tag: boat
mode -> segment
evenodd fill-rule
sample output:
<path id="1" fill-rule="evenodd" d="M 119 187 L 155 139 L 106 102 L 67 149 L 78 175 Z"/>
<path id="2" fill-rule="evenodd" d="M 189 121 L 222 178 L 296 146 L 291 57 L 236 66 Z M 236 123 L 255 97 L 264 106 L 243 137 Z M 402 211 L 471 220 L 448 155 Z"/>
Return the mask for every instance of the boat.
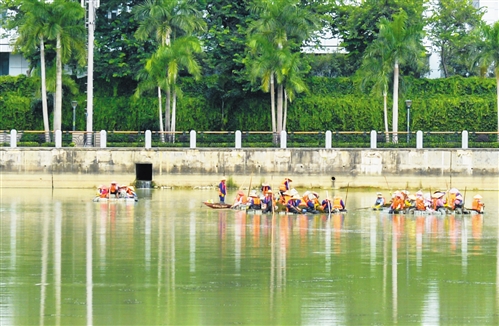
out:
<path id="1" fill-rule="evenodd" d="M 97 196 L 92 200 L 95 202 L 138 202 L 138 198 L 136 197 L 126 197 L 112 198 L 114 197 L 108 198 L 102 198 Z"/>
<path id="2" fill-rule="evenodd" d="M 216 203 L 207 201 L 202 203 L 209 207 L 213 209 L 230 209 L 232 205 L 224 203 Z"/>

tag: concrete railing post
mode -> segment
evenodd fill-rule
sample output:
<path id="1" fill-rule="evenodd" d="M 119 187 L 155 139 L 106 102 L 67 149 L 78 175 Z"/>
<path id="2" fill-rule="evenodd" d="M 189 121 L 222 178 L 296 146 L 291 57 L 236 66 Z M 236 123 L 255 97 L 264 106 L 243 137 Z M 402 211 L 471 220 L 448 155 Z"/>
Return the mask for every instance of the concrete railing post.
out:
<path id="1" fill-rule="evenodd" d="M 327 149 L 331 149 L 332 147 L 332 132 L 329 130 L 327 130 L 325 134 L 325 148 Z"/>
<path id="2" fill-rule="evenodd" d="M 370 135 L 370 145 L 371 149 L 376 149 L 377 147 L 377 134 L 376 130 L 371 130 Z"/>
<path id="3" fill-rule="evenodd" d="M 242 140 L 241 141 L 242 135 L 240 130 L 236 130 L 235 135 L 235 147 L 236 149 L 240 149 L 241 148 Z"/>
<path id="4" fill-rule="evenodd" d="M 420 130 L 419 129 L 416 133 L 416 148 L 418 149 L 422 149 L 423 147 L 423 132 Z"/>
<path id="5" fill-rule="evenodd" d="M 196 147 L 196 132 L 195 130 L 191 130 L 190 133 L 190 147 L 191 149 L 195 149 Z"/>
<path id="6" fill-rule="evenodd" d="M 282 130 L 280 134 L 280 148 L 282 149 L 286 149 L 287 147 L 287 132 L 284 130 Z"/>
<path id="7" fill-rule="evenodd" d="M 55 148 L 61 148 L 62 146 L 62 134 L 61 130 L 56 130 L 55 133 Z"/>
<path id="8" fill-rule="evenodd" d="M 146 130 L 145 133 L 145 149 L 151 149 L 152 141 L 152 135 L 151 130 Z"/>
<path id="9" fill-rule="evenodd" d="M 12 148 L 16 148 L 17 146 L 17 131 L 14 129 L 12 129 L 10 133 L 10 147 Z"/>
<path id="10" fill-rule="evenodd" d="M 101 130 L 100 133 L 100 148 L 106 148 L 107 146 L 107 132 L 105 130 Z"/>
<path id="11" fill-rule="evenodd" d="M 462 149 L 468 149 L 468 138 L 469 136 L 468 131 L 464 130 L 462 133 Z"/>

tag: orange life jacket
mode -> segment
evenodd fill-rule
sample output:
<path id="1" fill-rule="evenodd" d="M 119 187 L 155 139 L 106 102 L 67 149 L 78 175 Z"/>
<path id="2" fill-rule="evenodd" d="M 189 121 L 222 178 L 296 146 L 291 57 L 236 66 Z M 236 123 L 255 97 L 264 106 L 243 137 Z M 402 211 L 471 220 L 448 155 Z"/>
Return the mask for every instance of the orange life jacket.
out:
<path id="1" fill-rule="evenodd" d="M 433 210 L 436 210 L 437 209 L 437 205 L 438 199 L 436 198 L 432 198 L 432 206 Z"/>
<path id="2" fill-rule="evenodd" d="M 450 193 L 449 200 L 449 206 L 451 209 L 455 209 L 455 202 L 456 194 L 454 193 Z"/>
<path id="3" fill-rule="evenodd" d="M 287 190 L 289 190 L 289 182 L 286 178 L 281 184 L 279 188 L 280 191 L 283 192 Z"/>
<path id="4" fill-rule="evenodd" d="M 281 204 L 286 205 L 289 200 L 290 198 L 291 200 L 291 196 L 287 195 L 283 195 L 279 198 L 281 199 L 279 200 Z"/>
<path id="5" fill-rule="evenodd" d="M 241 204 L 246 204 L 248 201 L 246 195 L 238 195 L 240 194 L 236 195 L 236 200 L 234 201 L 239 202 L 243 203 Z"/>
<path id="6" fill-rule="evenodd" d="M 308 200 L 309 202 L 308 196 L 303 196 L 301 200 L 299 206 L 306 207 L 308 207 Z"/>
<path id="7" fill-rule="evenodd" d="M 417 197 L 416 200 L 416 209 L 421 211 L 426 210 L 425 201 L 423 197 Z"/>
<path id="8" fill-rule="evenodd" d="M 254 205 L 260 205 L 261 203 L 261 201 L 259 197 L 252 197 L 253 206 Z"/>
<path id="9" fill-rule="evenodd" d="M 405 205 L 405 203 L 404 199 L 397 196 L 393 199 L 392 205 L 391 209 L 404 209 Z"/>
<path id="10" fill-rule="evenodd" d="M 484 204 L 480 199 L 474 198 L 472 204 L 472 209 L 476 211 L 481 212 L 484 206 Z"/>
<path id="11" fill-rule="evenodd" d="M 334 198 L 333 203 L 333 208 L 336 209 L 343 209 L 343 207 L 341 203 L 342 198 Z"/>

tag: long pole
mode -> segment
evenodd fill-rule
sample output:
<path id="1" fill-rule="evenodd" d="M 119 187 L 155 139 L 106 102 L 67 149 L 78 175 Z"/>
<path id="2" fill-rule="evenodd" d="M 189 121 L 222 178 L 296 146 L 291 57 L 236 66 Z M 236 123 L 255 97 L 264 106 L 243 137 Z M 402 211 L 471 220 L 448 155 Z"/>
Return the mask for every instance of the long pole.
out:
<path id="1" fill-rule="evenodd" d="M 349 183 L 347 185 L 346 195 L 344 203 L 345 207 L 346 210 L 347 199 L 348 197 Z"/>
<path id="2" fill-rule="evenodd" d="M 73 119 L 72 130 L 75 131 L 75 108 L 77 107 L 73 106 Z"/>
<path id="3" fill-rule="evenodd" d="M 94 59 L 94 41 L 95 19 L 95 7 L 94 0 L 88 0 L 88 54 L 87 77 L 87 117 L 86 140 L 86 147 L 93 147 L 92 141 L 93 129 L 93 81 Z"/>
<path id="4" fill-rule="evenodd" d="M 409 143 L 410 137 L 410 106 L 407 106 L 407 143 Z"/>

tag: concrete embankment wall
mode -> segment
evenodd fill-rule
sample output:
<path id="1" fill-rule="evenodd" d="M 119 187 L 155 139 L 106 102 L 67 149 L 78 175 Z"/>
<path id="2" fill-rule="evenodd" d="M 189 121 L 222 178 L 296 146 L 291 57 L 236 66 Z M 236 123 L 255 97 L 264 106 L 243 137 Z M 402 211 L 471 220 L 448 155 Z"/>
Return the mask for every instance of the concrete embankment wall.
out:
<path id="1" fill-rule="evenodd" d="M 369 187 L 391 189 L 410 189 L 421 188 L 430 189 L 455 187 L 482 190 L 499 190 L 499 149 L 375 149 L 207 149 L 181 149 L 105 148 L 0 148 L 0 187 L 67 188 L 91 188 L 114 180 L 124 184 L 132 183 L 139 177 L 150 174 L 153 184 L 162 187 L 207 187 L 217 185 L 221 176 L 231 179 L 236 185 L 248 186 L 250 181 L 254 187 L 264 181 L 276 187 L 286 175 L 293 179 L 293 188 L 320 188 Z"/>

